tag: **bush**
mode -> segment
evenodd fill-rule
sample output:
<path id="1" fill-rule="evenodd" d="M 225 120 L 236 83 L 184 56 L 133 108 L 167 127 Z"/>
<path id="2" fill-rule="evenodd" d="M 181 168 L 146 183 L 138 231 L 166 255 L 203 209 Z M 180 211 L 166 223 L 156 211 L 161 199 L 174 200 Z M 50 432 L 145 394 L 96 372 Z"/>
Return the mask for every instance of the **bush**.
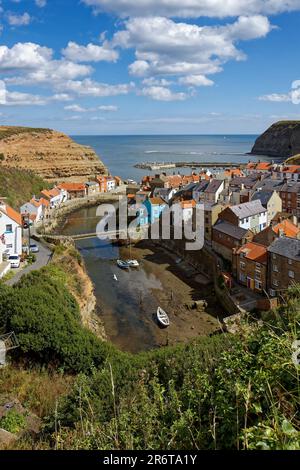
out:
<path id="1" fill-rule="evenodd" d="M 2 330 L 9 331 L 13 330 L 16 334 L 20 343 L 20 348 L 16 350 L 15 357 L 44 364 L 62 367 L 69 371 L 76 372 L 88 372 L 94 366 L 101 366 L 112 348 L 107 344 L 100 341 L 89 331 L 81 326 L 80 312 L 77 302 L 65 287 L 66 278 L 64 273 L 57 267 L 50 266 L 39 271 L 35 271 L 22 278 L 18 285 L 12 288 L 2 285 L 0 287 L 0 326 Z"/>

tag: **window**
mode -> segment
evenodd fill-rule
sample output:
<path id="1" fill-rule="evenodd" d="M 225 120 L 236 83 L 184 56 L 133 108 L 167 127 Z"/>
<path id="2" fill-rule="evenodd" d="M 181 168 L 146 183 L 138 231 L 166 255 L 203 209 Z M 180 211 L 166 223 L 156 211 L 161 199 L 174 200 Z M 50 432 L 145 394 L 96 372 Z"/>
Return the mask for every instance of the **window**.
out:
<path id="1" fill-rule="evenodd" d="M 278 272 L 278 266 L 276 265 L 273 266 L 273 271 L 276 272 Z"/>
<path id="2" fill-rule="evenodd" d="M 290 278 L 294 279 L 295 275 L 294 271 L 289 271 L 288 274 Z"/>
<path id="3" fill-rule="evenodd" d="M 273 286 L 278 287 L 279 285 L 279 281 L 277 280 L 273 280 Z"/>
<path id="4" fill-rule="evenodd" d="M 274 260 L 276 260 L 276 255 L 274 253 L 272 256 L 273 261 Z"/>
<path id="5" fill-rule="evenodd" d="M 256 263 L 256 270 L 259 271 L 261 270 L 261 266 L 260 263 Z"/>
<path id="6" fill-rule="evenodd" d="M 6 232 L 10 232 L 11 234 L 12 230 L 12 224 L 8 224 L 7 226 L 6 224 Z"/>
<path id="7" fill-rule="evenodd" d="M 288 261 L 289 266 L 290 265 L 294 264 L 293 263 L 293 262 L 290 258 Z"/>
<path id="8" fill-rule="evenodd" d="M 240 267 L 241 269 L 245 269 L 245 265 L 246 266 L 244 262 L 240 262 Z"/>
<path id="9" fill-rule="evenodd" d="M 255 288 L 259 290 L 262 290 L 262 285 L 261 281 L 257 281 L 256 279 L 255 284 Z"/>
<path id="10" fill-rule="evenodd" d="M 277 296 L 276 295 L 276 291 L 272 289 L 270 289 L 270 295 L 273 297 Z"/>

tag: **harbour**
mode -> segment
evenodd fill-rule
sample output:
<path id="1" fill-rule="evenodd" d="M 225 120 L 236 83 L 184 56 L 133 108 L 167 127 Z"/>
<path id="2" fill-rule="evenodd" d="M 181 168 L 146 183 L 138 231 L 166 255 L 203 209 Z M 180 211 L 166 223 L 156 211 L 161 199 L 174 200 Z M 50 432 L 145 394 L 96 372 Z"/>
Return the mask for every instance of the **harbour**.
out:
<path id="1" fill-rule="evenodd" d="M 74 241 L 84 260 L 87 271 L 93 283 L 97 302 L 97 313 L 103 323 L 108 339 L 122 350 L 134 353 L 164 346 L 187 342 L 197 337 L 210 335 L 219 329 L 218 317 L 222 318 L 223 311 L 216 300 L 213 288 L 210 282 L 185 262 L 178 263 L 178 258 L 170 253 L 146 240 L 131 246 L 119 246 L 108 240 L 100 240 L 96 238 L 79 238 L 86 233 L 92 233 L 100 218 L 96 216 L 96 207 L 92 207 L 79 210 L 69 215 L 61 231 L 61 235 L 70 236 L 79 235 Z M 167 328 L 160 327 L 157 320 L 157 310 L 159 306 L 168 313 L 171 325 Z M 134 259 L 138 261 L 140 267 L 126 270 L 117 267 L 117 259 L 125 260 Z M 197 310 L 190 307 L 193 303 L 203 300 L 207 302 L 208 308 Z"/>

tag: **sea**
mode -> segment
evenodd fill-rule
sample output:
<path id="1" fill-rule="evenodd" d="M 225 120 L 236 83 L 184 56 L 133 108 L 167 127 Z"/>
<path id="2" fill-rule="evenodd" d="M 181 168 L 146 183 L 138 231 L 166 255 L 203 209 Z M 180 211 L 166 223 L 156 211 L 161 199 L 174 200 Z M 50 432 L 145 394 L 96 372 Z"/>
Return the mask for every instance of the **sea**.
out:
<path id="1" fill-rule="evenodd" d="M 166 135 L 160 136 L 154 136 L 71 136 L 75 141 L 80 144 L 92 147 L 109 170 L 112 175 L 119 176 L 123 179 L 132 179 L 139 182 L 144 174 L 151 174 L 150 170 L 142 170 L 134 167 L 135 164 L 146 162 L 214 162 L 219 163 L 224 162 L 241 163 L 258 160 L 262 157 L 248 156 L 258 136 L 254 135 L 194 135 L 170 136 Z M 190 173 L 192 169 L 179 169 L 183 173 Z M 173 173 L 174 169 L 168 172 Z"/>

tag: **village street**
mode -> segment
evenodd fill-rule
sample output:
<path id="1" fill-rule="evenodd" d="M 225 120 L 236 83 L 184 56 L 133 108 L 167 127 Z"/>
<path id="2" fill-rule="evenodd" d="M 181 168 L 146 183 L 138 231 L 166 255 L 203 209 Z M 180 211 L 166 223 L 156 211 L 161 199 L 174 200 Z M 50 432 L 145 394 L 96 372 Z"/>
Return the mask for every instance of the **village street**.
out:
<path id="1" fill-rule="evenodd" d="M 39 248 L 39 252 L 35 254 L 36 258 L 36 262 L 30 265 L 29 265 L 23 269 L 17 270 L 16 275 L 12 278 L 7 281 L 6 284 L 12 286 L 16 284 L 21 278 L 22 276 L 31 272 L 35 270 L 39 270 L 40 269 L 48 264 L 51 258 L 52 254 L 51 250 L 45 246 L 45 245 L 35 241 L 34 242 Z"/>

